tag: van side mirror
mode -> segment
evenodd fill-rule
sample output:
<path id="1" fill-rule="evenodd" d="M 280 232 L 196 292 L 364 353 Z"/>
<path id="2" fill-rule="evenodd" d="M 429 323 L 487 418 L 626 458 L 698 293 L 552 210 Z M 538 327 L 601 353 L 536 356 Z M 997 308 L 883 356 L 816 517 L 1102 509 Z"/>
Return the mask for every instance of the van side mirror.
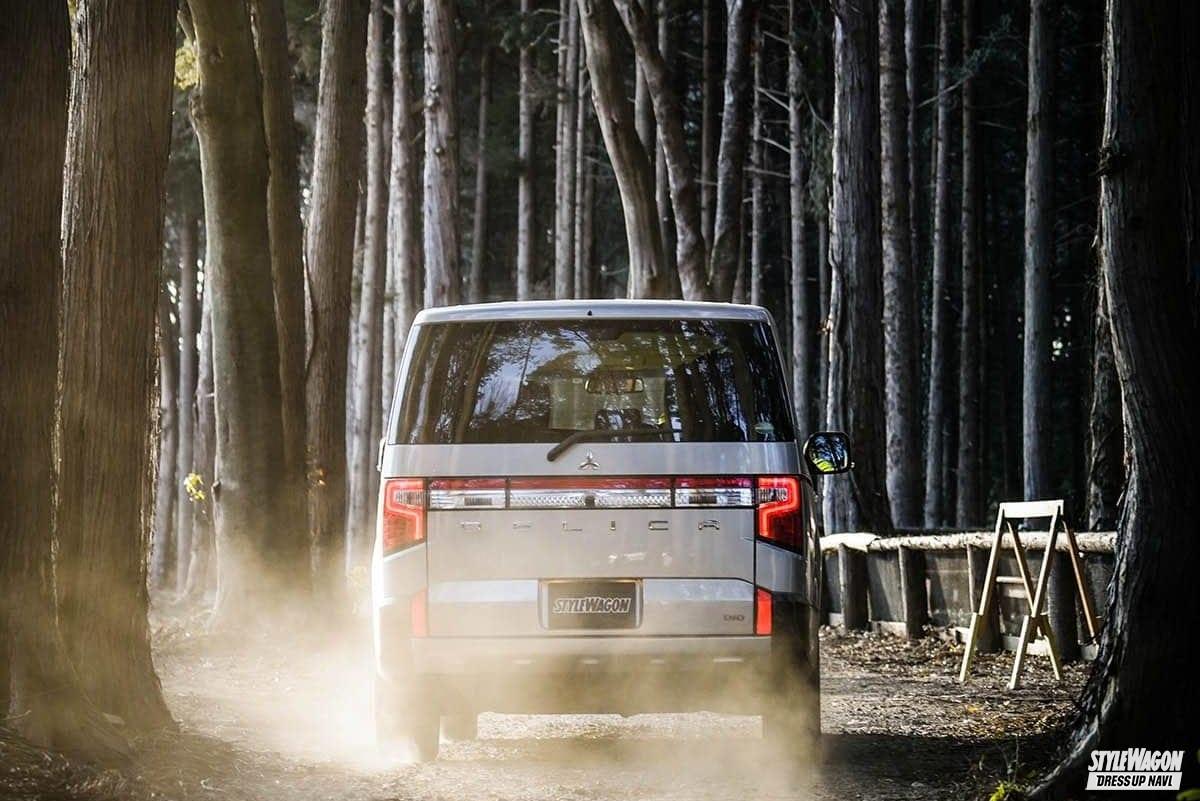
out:
<path id="1" fill-rule="evenodd" d="M 844 473 L 853 467 L 848 436 L 844 432 L 826 431 L 812 434 L 805 443 L 803 449 L 804 458 L 815 474 L 830 475 Z"/>

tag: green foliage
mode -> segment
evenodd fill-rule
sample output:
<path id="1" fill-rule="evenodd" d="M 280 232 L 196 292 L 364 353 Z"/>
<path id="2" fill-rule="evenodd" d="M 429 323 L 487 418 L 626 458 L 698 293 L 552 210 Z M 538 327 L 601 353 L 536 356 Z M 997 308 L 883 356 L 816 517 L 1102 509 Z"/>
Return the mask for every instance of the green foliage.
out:
<path id="1" fill-rule="evenodd" d="M 198 63 L 195 44 L 193 40 L 186 40 L 177 48 L 175 56 L 174 73 L 175 86 L 182 91 L 188 89 L 198 84 L 199 74 Z"/>
<path id="2" fill-rule="evenodd" d="M 1020 801 L 1026 797 L 1023 787 L 1015 782 L 1005 781 L 1001 781 L 989 797 L 988 801 Z"/>

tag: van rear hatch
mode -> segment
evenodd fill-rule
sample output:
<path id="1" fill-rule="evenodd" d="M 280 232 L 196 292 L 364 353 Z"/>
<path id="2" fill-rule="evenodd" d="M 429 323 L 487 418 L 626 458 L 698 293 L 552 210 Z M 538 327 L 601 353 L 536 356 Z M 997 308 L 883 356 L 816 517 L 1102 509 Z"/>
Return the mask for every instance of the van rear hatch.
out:
<path id="1" fill-rule="evenodd" d="M 385 502 L 390 485 L 424 493 L 406 498 L 424 509 L 428 572 L 428 631 L 431 636 L 697 635 L 753 633 L 756 536 L 800 537 L 795 437 L 774 336 L 764 319 L 639 319 L 581 318 L 488 320 L 428 323 L 417 328 L 385 473 Z"/>

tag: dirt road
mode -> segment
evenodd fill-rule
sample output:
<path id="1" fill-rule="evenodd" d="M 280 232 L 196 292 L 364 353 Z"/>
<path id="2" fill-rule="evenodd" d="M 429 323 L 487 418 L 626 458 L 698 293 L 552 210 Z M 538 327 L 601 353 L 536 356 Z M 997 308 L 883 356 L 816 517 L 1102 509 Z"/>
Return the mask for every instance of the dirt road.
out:
<path id="1" fill-rule="evenodd" d="M 1014 756 L 1023 764 L 1047 750 L 1044 734 L 1063 719 L 1085 672 L 1081 666 L 1070 670 L 1068 683 L 1055 688 L 1036 659 L 1027 688 L 1011 694 L 1002 688 L 1007 658 L 984 656 L 979 667 L 980 680 L 963 690 L 953 680 L 959 650 L 931 640 L 914 645 L 875 636 L 823 636 L 824 761 L 782 756 L 762 743 L 758 718 L 710 714 L 619 716 L 482 716 L 478 741 L 448 743 L 436 764 L 398 765 L 382 763 L 371 748 L 367 662 L 354 648 L 313 657 L 310 650 L 175 636 L 159 647 L 158 664 L 167 696 L 183 731 L 141 743 L 139 783 L 161 797 L 309 801 L 329 799 L 491 799 L 589 801 L 608 799 L 930 799 L 975 797 L 1005 774 Z"/>

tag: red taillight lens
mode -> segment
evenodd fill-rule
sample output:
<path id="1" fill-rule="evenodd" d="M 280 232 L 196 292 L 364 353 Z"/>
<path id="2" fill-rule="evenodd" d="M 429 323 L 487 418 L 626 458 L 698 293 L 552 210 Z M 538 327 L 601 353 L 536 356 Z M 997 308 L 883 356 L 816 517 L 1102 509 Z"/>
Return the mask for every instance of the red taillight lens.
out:
<path id="1" fill-rule="evenodd" d="M 769 591 L 761 588 L 756 588 L 755 595 L 755 635 L 763 636 L 772 634 L 772 596 Z"/>
<path id="2" fill-rule="evenodd" d="M 757 479 L 757 536 L 788 550 L 799 551 L 803 550 L 803 525 L 801 511 L 799 478 L 793 476 L 762 476 Z"/>
<path id="3" fill-rule="evenodd" d="M 410 632 L 412 637 L 428 637 L 428 614 L 427 591 L 422 590 L 412 596 L 410 600 Z"/>
<path id="4" fill-rule="evenodd" d="M 425 539 L 425 487 L 423 479 L 400 478 L 388 480 L 385 484 L 382 526 L 382 548 L 385 556 L 419 543 Z"/>

